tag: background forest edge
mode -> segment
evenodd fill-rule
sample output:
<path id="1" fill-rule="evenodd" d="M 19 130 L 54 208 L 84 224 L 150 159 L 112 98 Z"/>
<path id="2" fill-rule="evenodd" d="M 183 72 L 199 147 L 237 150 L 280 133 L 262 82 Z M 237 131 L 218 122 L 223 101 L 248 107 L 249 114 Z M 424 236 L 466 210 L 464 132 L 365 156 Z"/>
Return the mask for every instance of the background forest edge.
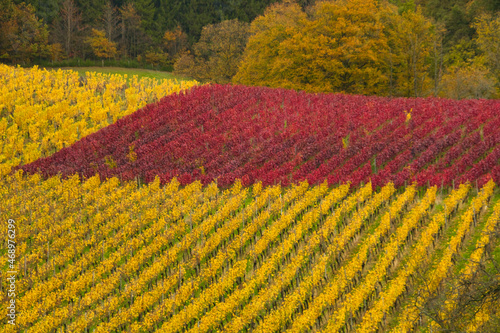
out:
<path id="1" fill-rule="evenodd" d="M 438 96 L 454 98 L 495 98 L 499 96 L 500 61 L 495 51 L 500 43 L 500 19 L 495 19 L 500 4 L 493 0 L 455 1 L 415 0 L 368 1 L 363 3 L 378 9 L 371 16 L 356 9 L 359 4 L 356 0 L 342 1 L 286 0 L 282 3 L 271 0 L 238 1 L 234 0 L 173 2 L 162 0 L 111 1 L 79 0 L 25 1 L 0 0 L 0 61 L 12 64 L 70 67 L 93 64 L 111 66 L 152 68 L 170 71 L 175 67 L 177 73 L 203 82 L 236 83 L 289 88 L 314 92 L 337 92 L 391 96 Z M 327 43 L 329 63 L 312 62 L 308 53 L 323 52 L 321 41 L 317 36 L 335 39 L 337 34 L 350 36 L 337 25 L 339 18 L 346 18 L 354 25 L 361 24 L 361 42 L 369 42 L 388 52 L 378 55 L 378 59 L 368 59 L 368 66 L 360 59 L 355 59 L 350 66 L 364 66 L 366 76 L 353 74 L 345 64 L 345 54 L 349 59 L 350 40 L 341 40 L 347 51 Z M 266 34 L 277 28 L 286 32 L 278 36 L 278 42 L 268 46 L 272 49 L 267 52 L 258 39 L 259 29 L 265 29 Z M 287 13 L 289 21 L 269 22 L 269 18 L 280 14 Z M 338 30 L 320 31 L 314 27 L 326 22 Z M 304 43 L 310 50 L 286 48 L 297 43 Z M 264 58 L 256 67 L 248 63 L 249 58 Z M 295 55 L 286 63 L 282 63 L 283 53 Z M 355 49 L 353 53 L 355 58 L 366 52 Z M 259 70 L 267 66 L 255 78 L 255 70 Z M 278 74 L 268 70 L 273 67 L 278 69 Z M 336 67 L 335 61 L 340 61 L 344 66 Z M 251 50 L 257 46 L 258 57 Z M 250 66 L 253 72 L 244 74 Z M 393 18 L 386 20 L 390 11 Z M 273 75 L 283 77 L 276 81 Z M 394 40 L 402 42 L 394 46 Z M 377 54 L 377 48 L 369 49 Z"/>

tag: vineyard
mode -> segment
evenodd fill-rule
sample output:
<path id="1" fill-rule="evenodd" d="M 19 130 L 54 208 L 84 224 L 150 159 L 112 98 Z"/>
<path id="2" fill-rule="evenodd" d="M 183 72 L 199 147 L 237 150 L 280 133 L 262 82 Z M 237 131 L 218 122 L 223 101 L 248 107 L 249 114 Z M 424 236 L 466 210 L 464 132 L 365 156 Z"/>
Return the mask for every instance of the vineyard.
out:
<path id="1" fill-rule="evenodd" d="M 452 266 L 462 245 L 475 243 L 474 255 L 489 243 L 488 232 L 496 227 L 500 216 L 500 196 L 493 196 L 494 184 L 491 180 L 477 192 L 467 184 L 445 194 L 432 187 L 419 194 L 415 185 L 397 190 L 391 182 L 375 193 L 369 183 L 355 190 L 346 185 L 330 188 L 325 184 L 310 187 L 306 182 L 283 189 L 280 185 L 264 187 L 259 183 L 245 188 L 238 181 L 228 190 L 221 190 L 213 183 L 205 187 L 198 181 L 183 187 L 174 180 L 162 187 L 158 178 L 147 186 L 138 187 L 136 182 L 119 183 L 117 177 L 101 183 L 97 176 L 82 182 L 76 176 L 63 180 L 57 177 L 43 181 L 39 175 L 24 178 L 17 175 L 2 182 L 2 211 L 18 217 L 20 252 L 20 303 L 19 327 L 30 332 L 47 332 L 57 328 L 73 332 L 151 331 L 236 332 L 251 330 L 266 332 L 323 330 L 329 332 L 348 330 L 371 332 L 397 321 L 396 332 L 410 330 L 418 317 L 418 310 L 407 300 L 418 280 L 418 273 L 432 267 L 428 274 L 431 288 L 438 288 Z M 1 331 L 10 332 L 8 325 Z"/>
<path id="2" fill-rule="evenodd" d="M 126 115 L 130 114 L 149 103 L 156 101 L 162 96 L 195 86 L 196 82 L 190 81 L 179 83 L 167 80 L 159 81 L 153 79 L 132 77 L 127 83 L 127 77 L 116 75 L 104 75 L 90 72 L 86 77 L 80 77 L 76 71 L 55 71 L 41 70 L 35 67 L 27 70 L 16 69 L 0 64 L 0 130 L 1 134 L 0 175 L 8 174 L 12 167 L 32 162 L 41 157 L 46 157 L 92 133 L 111 124 Z"/>
<path id="3" fill-rule="evenodd" d="M 280 183 L 284 186 L 306 180 L 312 184 L 319 184 L 325 179 L 332 185 L 349 181 L 355 186 L 372 181 L 375 186 L 382 186 L 391 180 L 397 187 L 415 182 L 422 186 L 432 185 L 443 186 L 478 181 L 481 187 L 492 176 L 496 182 L 500 181 L 500 135 L 500 101 L 496 100 L 396 99 L 373 97 L 326 94 L 314 95 L 285 90 L 254 87 L 213 85 L 192 88 L 189 92 L 170 95 L 155 104 L 151 104 L 105 128 L 52 155 L 21 167 L 29 173 L 39 172 L 45 176 L 78 174 L 87 178 L 98 173 L 103 179 L 115 176 L 124 181 L 139 178 L 145 182 L 151 182 L 157 174 L 164 184 L 176 176 L 183 186 L 196 179 L 206 184 L 216 180 L 221 187 L 228 187 L 238 178 L 246 186 L 260 179 L 264 186 Z"/>
<path id="4" fill-rule="evenodd" d="M 454 284 L 476 273 L 486 256 L 500 257 L 500 238 L 494 236 L 500 227 L 500 150 L 500 101 L 392 98 L 304 93 L 279 89 L 164 81 L 89 74 L 85 80 L 73 72 L 14 68 L 0 65 L 0 124 L 3 128 L 0 185 L 0 213 L 2 221 L 16 220 L 16 326 L 10 325 L 2 318 L 0 332 L 386 332 L 438 331 L 439 325 L 422 312 L 436 294 L 447 300 L 442 312 L 454 310 L 461 296 Z M 462 330 L 480 332 L 496 313 L 495 300 L 487 297 Z M 7 263 L 2 261 L 0 312 L 7 313 Z M 6 242 L 1 243 L 0 256 L 7 258 Z"/>

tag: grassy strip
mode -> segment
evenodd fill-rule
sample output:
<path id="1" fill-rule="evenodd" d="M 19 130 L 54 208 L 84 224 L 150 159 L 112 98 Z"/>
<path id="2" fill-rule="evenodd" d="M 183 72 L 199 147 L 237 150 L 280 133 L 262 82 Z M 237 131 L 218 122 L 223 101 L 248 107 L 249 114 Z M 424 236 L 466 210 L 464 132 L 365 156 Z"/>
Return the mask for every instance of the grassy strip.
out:
<path id="1" fill-rule="evenodd" d="M 170 72 L 161 71 L 145 69 L 137 68 L 108 67 L 62 67 L 56 69 L 69 70 L 76 71 L 82 77 L 86 76 L 86 72 L 93 72 L 105 74 L 115 74 L 125 76 L 126 74 L 129 81 L 133 76 L 137 75 L 139 79 L 146 77 L 160 80 L 165 79 L 181 81 L 187 81 L 192 79 L 188 79 L 190 78 L 175 75 Z"/>

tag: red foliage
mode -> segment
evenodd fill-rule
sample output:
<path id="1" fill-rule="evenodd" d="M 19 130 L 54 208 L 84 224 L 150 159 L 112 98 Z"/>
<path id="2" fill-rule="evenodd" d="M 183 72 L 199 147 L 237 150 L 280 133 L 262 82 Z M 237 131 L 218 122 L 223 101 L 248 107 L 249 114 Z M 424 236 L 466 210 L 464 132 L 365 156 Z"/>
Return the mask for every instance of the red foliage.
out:
<path id="1" fill-rule="evenodd" d="M 246 186 L 260 179 L 265 185 L 279 183 L 284 185 L 306 179 L 311 183 L 320 183 L 327 179 L 330 184 L 350 182 L 355 185 L 371 180 L 376 187 L 392 180 L 397 186 L 416 181 L 421 185 L 448 185 L 452 182 L 478 181 L 483 182 L 491 177 L 500 182 L 500 134 L 500 100 L 467 100 L 390 98 L 342 95 L 338 94 L 309 94 L 281 89 L 223 85 L 205 85 L 183 93 L 170 95 L 155 104 L 151 104 L 47 158 L 40 159 L 20 168 L 30 173 L 40 171 L 45 177 L 59 173 L 66 177 L 77 172 L 85 178 L 99 173 L 103 178 L 117 176 L 124 180 L 139 178 L 145 182 L 151 182 L 157 174 L 164 183 L 176 176 L 183 185 L 197 179 L 205 184 L 217 179 L 219 186 L 228 186 L 239 177 Z M 411 120 L 407 121 L 406 114 L 412 108 Z"/>

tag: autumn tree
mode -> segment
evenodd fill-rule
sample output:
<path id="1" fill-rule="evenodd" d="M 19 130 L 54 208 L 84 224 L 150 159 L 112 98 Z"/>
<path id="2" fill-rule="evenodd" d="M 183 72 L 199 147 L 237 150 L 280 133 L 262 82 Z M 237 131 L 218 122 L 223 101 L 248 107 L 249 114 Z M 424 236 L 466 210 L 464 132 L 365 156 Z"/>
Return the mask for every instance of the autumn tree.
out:
<path id="1" fill-rule="evenodd" d="M 144 53 L 144 60 L 149 64 L 156 67 L 161 66 L 167 65 L 167 54 L 159 50 L 156 50 L 152 49 Z"/>
<path id="2" fill-rule="evenodd" d="M 1 7 L 5 10 L 0 17 L 0 29 L 2 33 L 0 35 L 0 57 L 14 63 L 27 63 L 36 58 L 49 58 L 51 49 L 48 42 L 48 30 L 45 24 L 41 20 L 36 17 L 34 8 L 30 5 L 22 3 L 18 5 L 8 5 L 7 3 Z"/>
<path id="3" fill-rule="evenodd" d="M 500 83 L 500 15 L 494 18 L 489 15 L 482 15 L 473 25 L 477 31 L 477 36 L 475 40 L 480 50 L 483 54 L 485 62 Z"/>
<path id="4" fill-rule="evenodd" d="M 345 0 L 347 1 L 320 2 L 314 7 L 312 19 L 309 25 L 309 29 L 312 43 L 315 47 L 311 51 L 319 56 L 313 59 L 311 66 L 320 74 L 313 78 L 316 85 L 321 85 L 324 81 L 324 91 L 337 91 L 360 94 L 384 94 L 386 89 L 388 79 L 386 73 L 387 38 L 384 34 L 384 26 L 381 20 L 381 14 L 387 10 L 383 2 L 360 0 Z"/>
<path id="5" fill-rule="evenodd" d="M 290 1 L 272 7 L 252 23 L 252 30 L 254 34 L 250 39 L 239 71 L 235 78 L 235 82 L 247 84 L 256 84 L 312 91 L 332 91 L 363 94 L 385 93 L 387 82 L 385 55 L 387 51 L 387 38 L 384 33 L 384 26 L 381 20 L 382 13 L 386 11 L 386 4 L 375 1 L 349 0 L 319 2 L 311 8 L 310 18 L 305 14 L 297 3 Z"/>
<path id="6" fill-rule="evenodd" d="M 178 26 L 173 30 L 169 30 L 164 33 L 163 38 L 163 44 L 167 53 L 171 59 L 175 59 L 179 53 L 185 51 L 188 46 L 188 38 L 186 33 L 182 31 L 182 27 Z"/>
<path id="7" fill-rule="evenodd" d="M 78 40 L 79 40 L 79 34 L 81 30 L 81 13 L 73 0 L 64 0 L 61 5 L 60 15 L 58 20 L 54 23 L 54 33 L 56 37 L 56 40 L 60 41 L 63 46 L 65 51 L 68 56 L 71 56 L 73 53 Z"/>
<path id="8" fill-rule="evenodd" d="M 388 29 L 388 33 L 390 41 L 389 44 L 392 52 L 391 69 L 394 74 L 394 78 L 395 94 L 409 97 L 412 96 L 416 97 L 421 96 L 428 95 L 431 90 L 432 81 L 429 72 L 432 62 L 432 55 L 436 40 L 435 29 L 430 20 L 424 17 L 419 6 L 415 10 L 408 10 L 398 15 L 391 16 L 392 20 L 390 29 Z"/>
<path id="9" fill-rule="evenodd" d="M 472 62 L 473 63 L 463 64 L 460 67 L 456 66 L 449 67 L 446 74 L 443 77 L 440 96 L 456 99 L 468 99 L 489 98 L 494 97 L 496 92 L 495 87 L 496 80 L 492 76 L 489 70 L 481 64 Z"/>
<path id="10" fill-rule="evenodd" d="M 228 20 L 217 24 L 205 26 L 202 31 L 201 37 L 198 43 L 193 46 L 193 54 L 187 54 L 178 59 L 174 67 L 177 73 L 190 76 L 201 81 L 213 81 L 219 83 L 229 83 L 236 72 L 249 35 L 249 24 L 233 20 Z M 191 60 L 185 59 L 190 57 Z"/>
<path id="11" fill-rule="evenodd" d="M 88 37 L 87 42 L 90 46 L 95 56 L 102 59 L 105 58 L 109 59 L 115 56 L 117 51 L 116 48 L 116 43 L 113 42 L 106 38 L 105 32 L 97 29 L 92 29 L 92 33 L 90 37 Z"/>
<path id="12" fill-rule="evenodd" d="M 307 23 L 307 17 L 298 4 L 292 1 L 285 1 L 282 3 L 274 4 L 268 7 L 262 16 L 257 17 L 252 23 L 250 29 L 251 36 L 244 51 L 242 61 L 239 66 L 238 70 L 232 82 L 250 85 L 281 86 L 286 87 L 296 86 L 297 71 L 300 71 L 300 65 L 294 73 L 280 73 L 279 62 L 284 61 L 294 62 L 291 58 L 280 59 L 280 45 L 284 43 L 302 31 Z M 307 72 L 307 67 L 303 69 Z"/>

